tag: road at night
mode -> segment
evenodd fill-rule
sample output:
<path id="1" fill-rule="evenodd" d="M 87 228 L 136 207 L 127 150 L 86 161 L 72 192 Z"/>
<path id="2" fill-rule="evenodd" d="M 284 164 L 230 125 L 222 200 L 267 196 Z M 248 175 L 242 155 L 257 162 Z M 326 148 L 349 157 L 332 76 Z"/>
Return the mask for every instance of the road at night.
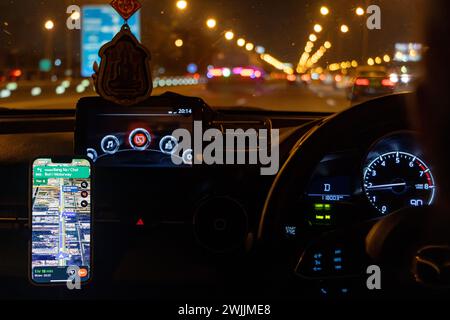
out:
<path id="1" fill-rule="evenodd" d="M 231 86 L 221 85 L 219 90 L 210 89 L 204 84 L 154 89 L 153 95 L 159 95 L 169 90 L 184 95 L 201 97 L 211 106 L 218 107 L 247 106 L 273 110 L 288 111 L 321 111 L 336 112 L 348 107 L 349 103 L 343 90 L 337 90 L 330 86 L 318 85 L 302 86 L 304 85 L 294 86 L 288 85 L 286 81 L 278 83 L 266 83 L 259 87 L 254 85 L 242 84 Z M 78 99 L 84 96 L 96 95 L 88 86 L 83 93 L 76 93 L 76 85 L 67 88 L 64 93 L 57 95 L 53 84 L 42 84 L 38 87 L 42 90 L 40 96 L 31 96 L 31 90 L 37 86 L 36 84 L 21 85 L 17 90 L 11 92 L 11 96 L 0 100 L 0 106 L 15 109 L 69 109 L 74 108 Z"/>

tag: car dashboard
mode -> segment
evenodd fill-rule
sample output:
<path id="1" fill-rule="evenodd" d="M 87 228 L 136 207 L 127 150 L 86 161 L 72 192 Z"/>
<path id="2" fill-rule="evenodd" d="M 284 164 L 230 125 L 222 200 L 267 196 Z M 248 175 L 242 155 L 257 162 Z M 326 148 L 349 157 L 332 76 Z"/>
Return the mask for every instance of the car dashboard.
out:
<path id="1" fill-rule="evenodd" d="M 315 141 L 314 153 L 302 152 L 302 148 L 314 133 L 337 116 L 328 114 L 268 112 L 256 109 L 206 109 L 201 115 L 204 128 L 215 128 L 221 132 L 239 128 L 280 129 L 280 173 L 270 176 L 260 175 L 260 165 L 195 165 L 181 168 L 126 166 L 119 167 L 95 166 L 93 229 L 93 279 L 80 294 L 60 287 L 34 287 L 28 280 L 29 213 L 28 200 L 30 161 L 39 155 L 74 155 L 76 114 L 72 110 L 56 112 L 6 111 L 0 116 L 0 173 L 4 182 L 0 186 L 0 257 L 1 296 L 16 298 L 125 298 L 242 297 L 321 297 L 323 293 L 322 280 L 338 278 L 347 264 L 333 263 L 331 272 L 314 258 L 299 267 L 298 262 L 306 248 L 325 233 L 381 218 L 406 205 L 418 206 L 432 204 L 437 194 L 431 165 L 419 144 L 420 138 L 410 127 L 403 112 L 406 105 L 403 95 L 369 101 L 357 108 L 377 114 L 377 107 L 402 109 L 389 122 L 379 114 L 370 125 L 361 123 L 355 115 L 349 117 L 346 130 L 325 141 Z M 308 159 L 305 166 L 289 166 L 293 158 Z M 399 178 L 398 169 L 410 180 Z M 282 179 L 282 191 L 274 194 Z M 332 283 L 341 290 L 342 285 Z"/>

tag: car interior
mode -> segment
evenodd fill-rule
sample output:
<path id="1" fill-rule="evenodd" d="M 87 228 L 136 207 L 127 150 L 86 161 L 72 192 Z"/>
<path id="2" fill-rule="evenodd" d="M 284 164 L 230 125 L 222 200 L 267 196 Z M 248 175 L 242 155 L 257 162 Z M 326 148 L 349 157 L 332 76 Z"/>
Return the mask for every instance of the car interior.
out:
<path id="1" fill-rule="evenodd" d="M 77 95 L 71 108 L 56 108 L 51 105 L 34 108 L 9 108 L 7 99 L 0 113 L 0 299 L 89 300 L 99 299 L 169 301 L 267 301 L 344 300 L 449 299 L 450 261 L 448 205 L 448 165 L 446 161 L 449 119 L 448 98 L 447 48 L 435 34 L 449 29 L 444 0 L 428 5 L 434 18 L 422 27 L 427 38 L 420 85 L 412 90 L 383 90 L 376 97 L 368 96 L 341 110 L 268 108 L 244 104 L 228 105 L 230 86 L 251 87 L 252 92 L 264 91 L 270 82 L 267 75 L 254 86 L 250 81 L 221 79 L 227 68 L 219 69 L 214 77 L 214 93 L 196 94 L 174 88 L 153 88 L 154 94 L 129 105 L 112 99 L 103 91 L 113 91 L 114 78 L 107 71 L 109 56 L 105 55 L 94 78 L 96 91 Z M 48 164 L 44 159 L 66 165 L 79 158 L 90 167 L 90 179 L 74 183 L 75 190 L 81 192 L 81 200 L 74 196 L 75 207 L 88 216 L 77 230 L 84 257 L 79 267 L 88 265 L 89 279 L 81 284 L 81 290 L 69 290 L 66 279 L 47 282 L 37 275 L 52 267 L 65 269 L 78 247 L 67 244 L 77 231 L 70 229 L 69 221 L 79 212 L 62 212 L 56 233 L 41 231 L 50 226 L 44 214 L 52 214 L 46 201 L 52 194 L 49 178 L 39 182 L 35 171 Z M 59 247 L 54 258 L 44 254 L 49 233 Z M 299 74 L 297 84 L 282 90 L 315 90 L 316 83 L 303 83 Z M 127 77 L 126 87 L 116 88 L 127 99 L 138 90 Z M 193 140 L 183 150 L 175 132 L 192 133 Z M 64 193 L 75 192 L 65 183 L 57 188 L 59 201 Z M 233 149 L 239 138 L 246 143 Z M 250 161 L 272 156 L 271 161 Z M 271 165 L 275 172 L 262 175 Z M 343 100 L 348 96 L 348 88 L 342 90 Z M 109 78 L 102 89 L 101 77 Z M 254 68 L 252 75 L 265 71 Z M 215 94 L 213 105 L 207 97 Z M 58 208 L 68 206 L 67 199 Z M 226 95 L 221 106 L 220 94 Z M 120 60 L 122 66 L 132 62 Z M 69 235 L 62 237 L 63 227 Z M 145 8 L 149 1 L 140 1 Z"/>

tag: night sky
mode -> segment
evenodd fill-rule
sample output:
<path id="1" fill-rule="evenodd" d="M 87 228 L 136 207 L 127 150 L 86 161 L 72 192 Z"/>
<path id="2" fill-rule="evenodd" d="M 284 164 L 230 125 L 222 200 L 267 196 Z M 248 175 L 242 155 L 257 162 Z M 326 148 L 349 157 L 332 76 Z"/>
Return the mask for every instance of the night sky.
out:
<path id="1" fill-rule="evenodd" d="M 256 44 L 266 47 L 267 51 L 282 60 L 293 63 L 297 62 L 314 24 L 319 22 L 325 27 L 320 42 L 330 40 L 335 45 L 323 58 L 324 62 L 333 62 L 346 59 L 361 58 L 362 52 L 362 29 L 365 24 L 365 18 L 356 17 L 353 10 L 359 5 L 364 4 L 365 0 L 330 0 L 326 1 L 298 0 L 189 0 L 189 9 L 181 15 L 175 8 L 175 0 L 142 0 L 143 40 L 153 51 L 156 47 L 153 42 L 162 41 L 170 36 L 162 34 L 172 29 L 175 20 L 178 27 L 186 28 L 195 27 L 205 29 L 204 24 L 207 17 L 217 17 L 220 30 L 231 29 L 238 35 L 250 40 Z M 51 17 L 56 23 L 56 50 L 64 51 L 65 22 L 67 17 L 65 10 L 68 4 L 108 3 L 108 1 L 66 0 L 0 0 L 0 23 L 3 31 L 0 31 L 0 53 L 37 54 L 42 51 L 44 37 L 43 22 Z M 367 2 L 380 5 L 382 12 L 382 31 L 370 31 L 369 54 L 376 55 L 393 52 L 395 42 L 420 41 L 420 25 L 423 12 L 421 6 L 426 0 L 376 0 Z M 343 37 L 338 31 L 340 23 L 347 23 L 352 31 Z M 325 18 L 320 16 L 319 9 L 321 5 L 327 5 L 333 11 Z"/>

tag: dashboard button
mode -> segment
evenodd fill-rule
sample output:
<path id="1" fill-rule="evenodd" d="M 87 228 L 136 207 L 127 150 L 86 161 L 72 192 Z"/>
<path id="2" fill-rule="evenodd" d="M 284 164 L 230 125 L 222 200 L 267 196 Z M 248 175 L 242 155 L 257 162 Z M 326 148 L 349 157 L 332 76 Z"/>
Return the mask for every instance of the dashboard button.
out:
<path id="1" fill-rule="evenodd" d="M 89 148 L 87 150 L 87 157 L 91 159 L 94 163 L 97 160 L 98 156 L 97 151 L 95 149 Z"/>
<path id="2" fill-rule="evenodd" d="M 162 138 L 159 144 L 159 145 L 161 152 L 165 153 L 166 154 L 172 154 L 176 151 L 178 147 L 178 142 L 176 138 L 172 136 L 166 136 Z"/>
<path id="3" fill-rule="evenodd" d="M 186 164 L 191 165 L 193 161 L 193 150 L 191 149 L 185 150 L 182 156 L 183 162 Z"/>
<path id="4" fill-rule="evenodd" d="M 151 137 L 150 133 L 146 130 L 142 128 L 137 128 L 130 133 L 129 138 L 129 143 L 131 147 L 135 150 L 142 151 L 146 150 L 149 146 L 151 142 Z"/>
<path id="5" fill-rule="evenodd" d="M 101 142 L 101 147 L 104 153 L 109 154 L 111 155 L 116 153 L 118 151 L 120 144 L 118 138 L 112 135 L 108 135 L 103 138 Z"/>

